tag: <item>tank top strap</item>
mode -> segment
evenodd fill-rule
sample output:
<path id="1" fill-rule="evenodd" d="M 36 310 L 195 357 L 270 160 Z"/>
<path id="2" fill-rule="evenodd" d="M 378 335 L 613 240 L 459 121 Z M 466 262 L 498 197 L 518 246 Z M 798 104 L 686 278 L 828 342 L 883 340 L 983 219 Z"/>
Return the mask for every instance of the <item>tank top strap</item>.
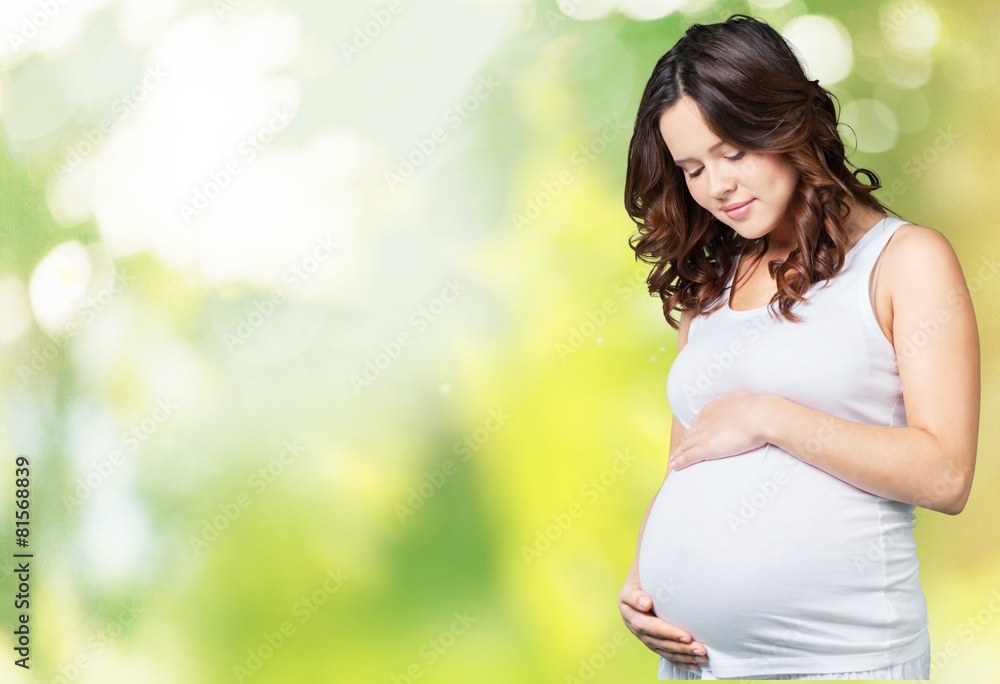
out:
<path id="1" fill-rule="evenodd" d="M 888 216 L 868 231 L 848 253 L 848 257 L 851 261 L 851 272 L 857 277 L 863 279 L 866 286 L 875 264 L 889 240 L 899 227 L 909 222 L 893 216 Z"/>

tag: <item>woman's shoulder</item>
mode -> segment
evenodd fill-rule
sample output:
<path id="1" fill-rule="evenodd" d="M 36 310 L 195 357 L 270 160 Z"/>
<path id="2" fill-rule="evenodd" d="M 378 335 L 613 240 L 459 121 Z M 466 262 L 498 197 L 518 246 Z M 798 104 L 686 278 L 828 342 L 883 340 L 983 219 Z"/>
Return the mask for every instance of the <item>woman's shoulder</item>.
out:
<path id="1" fill-rule="evenodd" d="M 885 260 L 910 263 L 916 265 L 927 263 L 949 257 L 957 257 L 955 251 L 947 237 L 941 232 L 931 227 L 910 222 L 905 222 L 899 224 L 890 237 L 885 248 Z"/>
<path id="2" fill-rule="evenodd" d="M 936 236 L 947 241 L 944 235 L 939 231 L 931 227 L 912 222 L 900 217 L 898 226 L 894 232 L 894 239 L 903 239 L 902 236 L 906 235 L 908 239 L 932 239 Z M 896 233 L 900 235 L 900 238 L 895 238 Z"/>
<path id="3" fill-rule="evenodd" d="M 908 222 L 899 225 L 890 237 L 884 249 L 879 270 L 879 280 L 888 284 L 893 299 L 918 292 L 925 292 L 930 288 L 939 290 L 943 288 L 963 290 L 967 286 L 957 253 L 946 236 L 936 228 Z"/>

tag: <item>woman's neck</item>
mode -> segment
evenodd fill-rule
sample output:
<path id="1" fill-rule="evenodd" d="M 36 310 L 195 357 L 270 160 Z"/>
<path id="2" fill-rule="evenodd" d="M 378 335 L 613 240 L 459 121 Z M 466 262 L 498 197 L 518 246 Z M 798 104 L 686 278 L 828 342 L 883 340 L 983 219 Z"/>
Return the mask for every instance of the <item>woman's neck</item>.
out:
<path id="1" fill-rule="evenodd" d="M 848 244 L 846 249 L 850 249 L 871 228 L 884 218 L 884 213 L 863 205 L 852 199 L 848 199 L 848 204 L 850 211 L 843 227 L 848 235 Z M 791 223 L 783 223 L 767 234 L 769 246 L 764 256 L 768 260 L 785 260 L 791 252 L 797 245 Z"/>

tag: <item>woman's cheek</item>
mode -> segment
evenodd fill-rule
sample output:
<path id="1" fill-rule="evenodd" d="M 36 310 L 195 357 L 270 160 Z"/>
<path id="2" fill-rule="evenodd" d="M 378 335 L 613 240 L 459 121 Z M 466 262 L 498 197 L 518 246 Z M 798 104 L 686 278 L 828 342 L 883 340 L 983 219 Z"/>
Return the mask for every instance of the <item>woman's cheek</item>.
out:
<path id="1" fill-rule="evenodd" d="M 711 212 L 712 210 L 710 204 L 709 199 L 703 189 L 703 184 L 695 182 L 689 182 L 689 190 L 697 204 L 703 208 Z"/>

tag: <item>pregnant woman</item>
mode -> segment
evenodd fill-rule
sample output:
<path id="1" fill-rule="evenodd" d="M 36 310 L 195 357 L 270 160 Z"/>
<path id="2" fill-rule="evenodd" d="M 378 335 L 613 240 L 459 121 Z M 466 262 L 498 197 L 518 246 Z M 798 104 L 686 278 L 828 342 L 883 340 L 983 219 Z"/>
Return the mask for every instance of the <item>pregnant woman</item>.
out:
<path id="1" fill-rule="evenodd" d="M 695 25 L 657 63 L 641 99 L 629 152 L 625 199 L 640 234 L 632 248 L 653 268 L 648 283 L 678 335 L 678 354 L 666 380 L 673 417 L 668 473 L 642 520 L 636 556 L 618 600 L 624 623 L 645 645 L 659 655 L 659 679 L 927 679 L 930 663 L 928 620 L 913 532 L 916 505 L 953 516 L 963 510 L 970 492 L 976 459 L 980 402 L 980 347 L 974 311 L 958 258 L 942 233 L 892 217 L 871 193 L 880 187 L 877 175 L 863 168 L 850 172 L 831 94 L 806 76 L 789 45 L 768 24 L 737 14 L 721 24 Z"/>

